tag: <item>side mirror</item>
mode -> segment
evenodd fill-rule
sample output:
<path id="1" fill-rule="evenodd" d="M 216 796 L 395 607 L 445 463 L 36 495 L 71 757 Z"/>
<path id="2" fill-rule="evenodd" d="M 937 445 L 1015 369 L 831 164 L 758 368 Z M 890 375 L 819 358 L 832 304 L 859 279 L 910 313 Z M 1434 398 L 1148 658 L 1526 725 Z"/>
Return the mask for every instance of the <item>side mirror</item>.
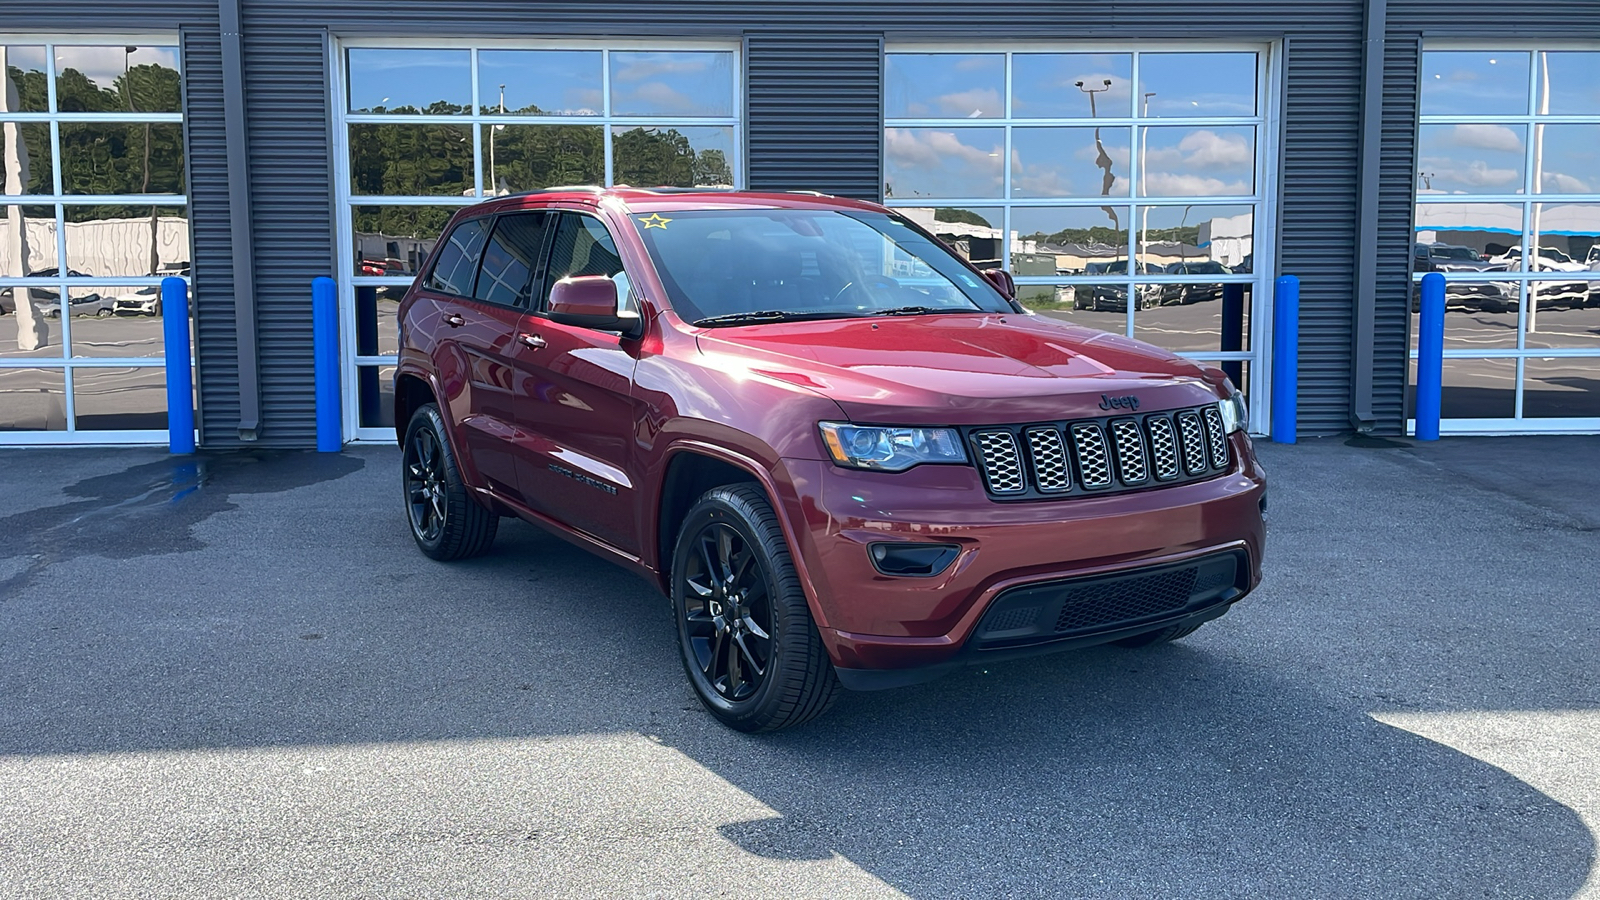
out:
<path id="1" fill-rule="evenodd" d="M 558 323 L 599 330 L 620 332 L 631 337 L 636 334 L 640 321 L 637 313 L 620 311 L 616 284 L 611 278 L 601 275 L 563 277 L 553 285 L 549 297 L 547 313 L 551 320 Z"/>
<path id="2" fill-rule="evenodd" d="M 1017 292 L 1015 281 L 1008 271 L 998 268 L 983 269 L 981 274 L 1006 297 L 1014 300 Z"/>

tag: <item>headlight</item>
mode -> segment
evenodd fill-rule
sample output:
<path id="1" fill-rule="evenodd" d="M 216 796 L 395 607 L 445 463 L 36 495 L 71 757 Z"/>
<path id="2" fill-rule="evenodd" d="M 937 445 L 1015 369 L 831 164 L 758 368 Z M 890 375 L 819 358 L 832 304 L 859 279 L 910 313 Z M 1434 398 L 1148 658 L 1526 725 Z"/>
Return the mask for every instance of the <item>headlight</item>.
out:
<path id="1" fill-rule="evenodd" d="M 1230 434 L 1244 428 L 1247 423 L 1247 409 L 1243 395 L 1234 389 L 1228 399 L 1217 401 L 1226 433 Z"/>
<path id="2" fill-rule="evenodd" d="M 967 456 L 958 433 L 951 428 L 857 426 L 844 423 L 823 422 L 819 424 L 825 444 L 837 464 L 850 467 L 891 471 L 901 471 L 922 463 L 967 463 Z"/>

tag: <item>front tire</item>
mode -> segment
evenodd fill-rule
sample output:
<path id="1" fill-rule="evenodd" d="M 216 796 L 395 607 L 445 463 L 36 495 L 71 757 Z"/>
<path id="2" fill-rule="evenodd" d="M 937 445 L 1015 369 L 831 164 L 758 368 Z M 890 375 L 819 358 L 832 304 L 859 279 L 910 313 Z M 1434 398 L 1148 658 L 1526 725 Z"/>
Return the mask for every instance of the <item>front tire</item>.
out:
<path id="1" fill-rule="evenodd" d="M 451 561 L 481 554 L 491 546 L 497 531 L 499 517 L 478 502 L 463 481 L 437 404 L 429 403 L 418 408 L 409 422 L 403 447 L 402 482 L 408 520 L 414 540 L 425 555 L 440 561 Z"/>
<path id="2" fill-rule="evenodd" d="M 673 553 L 671 596 L 684 669 L 699 699 L 718 720 L 737 730 L 750 733 L 773 731 L 807 722 L 829 709 L 841 688 L 811 615 L 778 520 L 763 492 L 752 484 L 717 487 L 705 493 L 686 516 Z"/>

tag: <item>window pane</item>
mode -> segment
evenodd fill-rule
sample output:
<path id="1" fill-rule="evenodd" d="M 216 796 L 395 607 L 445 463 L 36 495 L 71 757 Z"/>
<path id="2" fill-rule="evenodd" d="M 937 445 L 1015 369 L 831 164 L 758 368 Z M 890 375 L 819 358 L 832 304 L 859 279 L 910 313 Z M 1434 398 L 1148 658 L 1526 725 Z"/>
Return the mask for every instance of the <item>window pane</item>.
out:
<path id="1" fill-rule="evenodd" d="M 502 216 L 497 222 L 492 238 L 486 247 L 475 291 L 476 299 L 507 306 L 517 304 L 526 298 L 531 275 L 537 263 L 545 233 L 542 213 Z"/>
<path id="2" fill-rule="evenodd" d="M 466 50 L 441 50 L 355 48 L 348 50 L 349 90 L 350 111 L 358 113 L 461 114 L 469 111 L 471 98 L 470 52 Z"/>
<path id="3" fill-rule="evenodd" d="M 361 366 L 356 368 L 358 397 L 359 423 L 360 427 L 393 428 L 393 388 L 396 366 Z"/>
<path id="4" fill-rule="evenodd" d="M 1473 418 L 1512 418 L 1515 412 L 1515 359 L 1444 359 L 1441 399 L 1441 418 L 1446 419 Z M 1407 389 L 1407 409 L 1410 414 L 1415 415 L 1415 386 L 1417 374 L 1417 361 L 1412 359 L 1409 369 L 1411 381 Z"/>
<path id="5" fill-rule="evenodd" d="M 1525 288 L 1524 298 L 1532 297 L 1537 300 L 1525 320 L 1525 346 L 1529 348 L 1577 348 L 1600 349 L 1600 308 L 1600 280 L 1586 281 L 1583 276 L 1592 275 L 1600 279 L 1600 273 L 1574 272 L 1572 279 L 1530 281 Z"/>
<path id="6" fill-rule="evenodd" d="M 1127 128 L 1054 127 L 1050 128 L 1017 128 L 1012 130 L 1012 196 L 1020 198 L 1057 197 L 1127 196 L 1129 191 L 1128 169 L 1132 132 Z"/>
<path id="7" fill-rule="evenodd" d="M 1530 56 L 1526 52 L 1428 51 L 1423 54 L 1420 115 L 1526 115 L 1529 111 L 1528 93 Z"/>
<path id="8" fill-rule="evenodd" d="M 1004 116 L 1004 56 L 1000 54 L 924 54 L 894 53 L 885 56 L 884 89 L 885 118 L 995 118 Z"/>
<path id="9" fill-rule="evenodd" d="M 68 288 L 74 317 L 71 340 L 71 355 L 78 357 L 162 357 L 164 353 L 164 320 L 163 295 L 160 286 L 101 286 Z"/>
<path id="10" fill-rule="evenodd" d="M 1424 249 L 1415 271 L 1498 271 L 1520 269 L 1523 226 L 1523 209 L 1521 205 L 1485 203 L 1418 203 L 1415 212 L 1416 243 Z"/>
<path id="11" fill-rule="evenodd" d="M 1103 274 L 1115 264 L 1126 270 L 1129 207 L 1017 207 L 1012 210 L 1011 230 L 1015 238 L 1012 260 L 1013 273 L 1019 275 L 1070 275 Z"/>
<path id="12" fill-rule="evenodd" d="M 1541 247 L 1540 262 L 1555 269 L 1574 270 L 1580 268 L 1595 272 L 1600 278 L 1600 204 L 1561 204 L 1541 203 L 1534 205 L 1531 226 L 1533 237 L 1532 244 Z"/>
<path id="13" fill-rule="evenodd" d="M 190 264 L 190 244 L 185 207 L 115 206 L 68 206 L 64 207 L 66 218 L 67 262 L 72 273 L 95 277 L 161 276 L 185 274 Z"/>
<path id="14" fill-rule="evenodd" d="M 959 256 L 981 269 L 1001 266 L 1003 210 L 999 208 L 982 208 L 968 209 L 931 208 L 901 208 L 897 212 L 939 238 Z"/>
<path id="15" fill-rule="evenodd" d="M 1003 162 L 1004 134 L 1001 128 L 973 128 L 943 129 L 890 127 L 885 130 L 885 198 L 905 200 L 921 197 L 950 197 L 1001 198 L 1003 189 Z"/>
<path id="16" fill-rule="evenodd" d="M 1101 284 L 1053 285 L 1018 285 L 1018 301 L 1043 315 L 1081 326 L 1118 334 L 1125 334 L 1127 330 L 1127 283 L 1105 283 Z"/>
<path id="17" fill-rule="evenodd" d="M 1249 273 L 1253 264 L 1253 207 L 1244 205 L 1232 206 L 1185 206 L 1142 207 L 1136 214 L 1137 251 L 1141 262 L 1167 268 L 1166 274 L 1214 275 Z"/>
<path id="18" fill-rule="evenodd" d="M 184 150 L 182 125 L 174 123 L 135 123 L 60 123 L 62 189 L 64 194 L 181 194 L 185 192 Z"/>
<path id="19" fill-rule="evenodd" d="M 0 172 L 0 194 L 12 195 L 53 194 L 52 143 L 48 124 L 38 122 L 30 123 L 0 122 L 0 160 L 11 160 L 15 155 L 17 163 L 5 165 Z"/>
<path id="20" fill-rule="evenodd" d="M 1249 284 L 1200 282 L 1179 284 L 1139 285 L 1136 290 L 1142 301 L 1135 313 L 1134 337 L 1167 349 L 1180 352 L 1227 352 L 1249 350 L 1249 317 L 1252 288 Z M 1182 268 L 1167 274 L 1184 274 Z"/>
<path id="21" fill-rule="evenodd" d="M 17 91 L 18 101 L 14 109 L 6 106 L 6 96 L 0 96 L 0 111 L 47 112 L 48 96 L 45 47 L 34 45 L 0 46 L 0 62 L 3 66 L 3 72 Z M 4 94 L 4 84 L 0 84 L 0 95 Z"/>
<path id="22" fill-rule="evenodd" d="M 0 276 L 21 277 L 49 271 L 53 273 L 58 263 L 56 234 L 57 224 L 54 206 L 7 205 L 0 207 Z M 20 255 L 14 253 L 13 247 L 20 247 Z"/>
<path id="23" fill-rule="evenodd" d="M 600 51 L 576 50 L 480 50 L 478 54 L 480 109 L 485 114 L 572 116 L 599 116 L 603 110 L 602 55 Z"/>
<path id="24" fill-rule="evenodd" d="M 355 206 L 352 211 L 356 259 L 354 273 L 358 276 L 413 276 L 427 259 L 447 223 L 459 208 L 455 206 Z"/>
<path id="25" fill-rule="evenodd" d="M 668 186 L 684 187 L 705 186 L 733 186 L 735 179 L 732 164 L 735 154 L 732 128 L 709 126 L 663 128 L 641 127 L 613 128 L 613 161 L 615 170 L 612 182 L 643 187 Z"/>
<path id="26" fill-rule="evenodd" d="M 1541 52 L 1541 111 L 1554 115 L 1600 115 L 1600 52 Z"/>
<path id="27" fill-rule="evenodd" d="M 1131 114 L 1132 54 L 1015 54 L 1013 58 L 1012 89 L 1012 114 L 1014 118 L 1060 118 L 1125 117 Z"/>
<path id="28" fill-rule="evenodd" d="M 1249 195 L 1254 192 L 1255 128 L 1246 126 L 1216 126 L 1207 128 L 1155 127 L 1142 129 L 1145 144 L 1140 157 L 1141 196 L 1196 196 Z"/>
<path id="29" fill-rule="evenodd" d="M 398 303 L 405 289 L 365 285 L 357 285 L 354 289 L 354 329 L 356 337 L 356 355 L 361 356 L 394 356 L 398 354 Z"/>
<path id="30" fill-rule="evenodd" d="M 489 219 L 475 219 L 464 222 L 457 226 L 450 236 L 426 282 L 426 286 L 430 289 L 460 296 L 470 296 L 480 254 L 489 223 Z"/>
<path id="31" fill-rule="evenodd" d="M 604 182 L 604 132 L 602 126 L 552 125 L 507 125 L 481 125 L 487 175 L 486 185 L 493 185 L 492 191 L 500 195 L 535 190 L 557 185 L 598 184 Z"/>
<path id="32" fill-rule="evenodd" d="M 1444 346 L 1451 349 L 1514 349 L 1517 345 L 1521 286 L 1515 281 L 1469 278 L 1452 272 L 1446 274 L 1446 311 L 1444 327 Z M 1412 285 L 1412 335 L 1418 334 L 1421 287 L 1419 280 Z"/>
<path id="33" fill-rule="evenodd" d="M 76 426 L 77 430 L 165 430 L 167 426 L 166 380 L 164 368 L 156 366 L 109 368 L 76 368 L 73 373 Z"/>
<path id="34" fill-rule="evenodd" d="M 473 196 L 474 187 L 472 135 L 469 127 L 443 124 L 356 124 L 350 126 L 350 162 L 353 193 L 359 195 L 426 195 Z"/>
<path id="35" fill-rule="evenodd" d="M 1140 80 L 1137 99 L 1138 114 L 1153 117 L 1250 116 L 1256 115 L 1257 55 L 1253 53 L 1142 53 L 1139 58 Z"/>
<path id="36" fill-rule="evenodd" d="M 1418 166 L 1424 192 L 1480 194 L 1487 193 L 1523 193 L 1526 129 L 1522 126 L 1476 123 L 1452 125 L 1421 125 L 1418 131 Z"/>
<path id="37" fill-rule="evenodd" d="M 57 75 L 57 105 L 61 112 L 157 112 L 176 113 L 181 111 L 181 83 L 176 47 L 91 46 L 57 46 L 55 50 Z"/>
<path id="38" fill-rule="evenodd" d="M 65 392 L 65 375 L 61 368 L 0 368 L 0 431 L 66 431 Z M 0 329 L 5 329 L 4 320 L 0 320 Z"/>
<path id="39" fill-rule="evenodd" d="M 59 287 L 39 285 L 0 287 L 0 339 L 0 358 L 19 358 L 58 359 L 63 357 L 60 317 L 61 307 Z"/>
<path id="40" fill-rule="evenodd" d="M 611 113 L 620 116 L 706 117 L 732 117 L 734 113 L 734 85 L 733 54 L 726 52 L 614 52 L 610 54 L 612 99 Z"/>
<path id="41" fill-rule="evenodd" d="M 1550 358 L 1526 360 L 1524 374 L 1524 416 L 1532 418 L 1565 417 L 1582 418 L 1600 418 L 1600 358 Z"/>
<path id="42" fill-rule="evenodd" d="M 1600 124 L 1540 124 L 1535 126 L 1534 160 L 1536 179 L 1535 191 L 1545 193 L 1600 193 Z"/>

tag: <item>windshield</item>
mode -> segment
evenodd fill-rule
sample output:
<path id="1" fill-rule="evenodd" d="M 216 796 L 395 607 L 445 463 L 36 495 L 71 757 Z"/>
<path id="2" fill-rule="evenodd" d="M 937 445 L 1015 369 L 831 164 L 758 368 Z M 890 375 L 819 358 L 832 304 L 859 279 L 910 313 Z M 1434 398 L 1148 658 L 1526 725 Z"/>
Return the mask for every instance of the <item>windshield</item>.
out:
<path id="1" fill-rule="evenodd" d="M 674 211 L 633 216 L 676 312 L 691 323 L 740 324 L 742 319 L 844 318 L 869 315 L 959 312 L 1014 312 L 1014 308 L 984 279 L 976 275 L 942 246 L 893 216 L 865 211 L 778 209 Z"/>

